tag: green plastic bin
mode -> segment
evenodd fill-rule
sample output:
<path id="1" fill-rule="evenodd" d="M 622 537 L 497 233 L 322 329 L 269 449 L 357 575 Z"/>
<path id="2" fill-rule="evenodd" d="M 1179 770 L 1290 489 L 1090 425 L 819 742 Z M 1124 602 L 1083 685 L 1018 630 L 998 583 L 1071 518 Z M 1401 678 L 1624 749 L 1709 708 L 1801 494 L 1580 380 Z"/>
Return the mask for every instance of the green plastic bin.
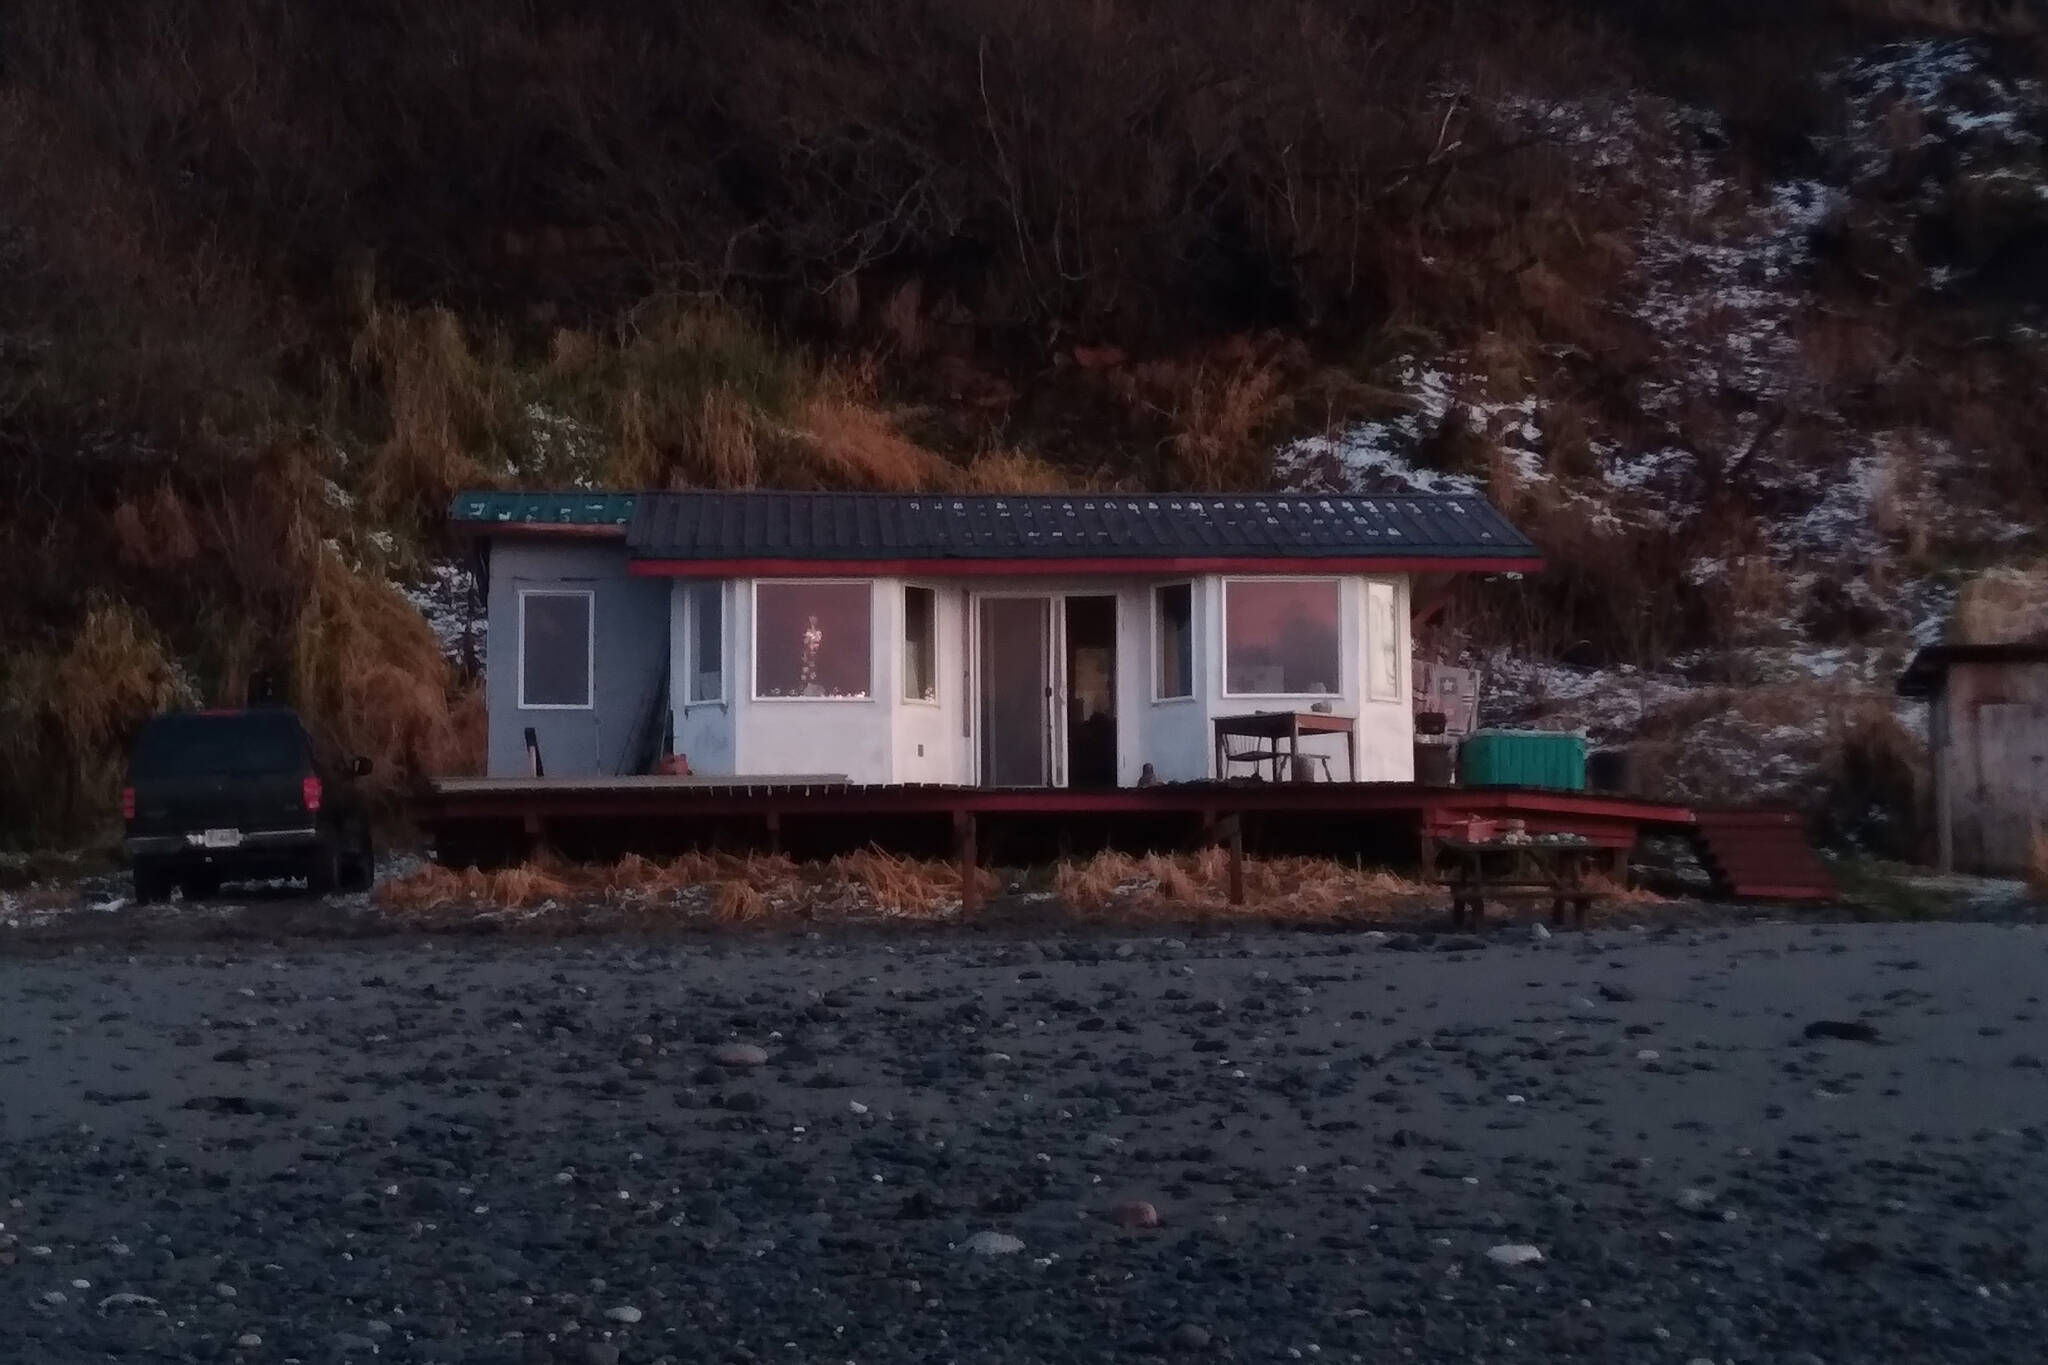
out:
<path id="1" fill-rule="evenodd" d="M 1464 786 L 1506 786 L 1581 791 L 1586 787 L 1586 743 L 1582 736 L 1570 733 L 1481 730 L 1465 739 L 1460 750 L 1460 774 Z"/>

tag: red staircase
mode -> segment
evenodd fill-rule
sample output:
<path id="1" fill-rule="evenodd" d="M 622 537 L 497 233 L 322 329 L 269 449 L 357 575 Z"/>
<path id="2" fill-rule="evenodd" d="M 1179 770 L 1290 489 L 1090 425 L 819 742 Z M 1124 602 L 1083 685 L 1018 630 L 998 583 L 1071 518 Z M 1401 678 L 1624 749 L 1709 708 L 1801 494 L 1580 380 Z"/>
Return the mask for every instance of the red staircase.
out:
<path id="1" fill-rule="evenodd" d="M 1839 896 L 1832 874 L 1808 841 L 1804 818 L 1793 810 L 1764 808 L 1695 810 L 1694 843 L 1719 895 L 1742 899 L 1790 901 L 1832 901 Z"/>

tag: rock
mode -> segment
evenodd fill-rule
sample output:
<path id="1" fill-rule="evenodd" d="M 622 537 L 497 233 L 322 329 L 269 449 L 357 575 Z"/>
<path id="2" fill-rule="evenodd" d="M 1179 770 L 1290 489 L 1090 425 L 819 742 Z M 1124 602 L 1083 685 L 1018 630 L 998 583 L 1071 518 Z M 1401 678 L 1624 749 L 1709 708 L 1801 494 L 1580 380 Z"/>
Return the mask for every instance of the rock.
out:
<path id="1" fill-rule="evenodd" d="M 1533 923 L 1530 928 L 1530 936 L 1533 941 L 1539 943 L 1550 941 L 1552 935 L 1548 927 L 1540 923 Z"/>
<path id="2" fill-rule="evenodd" d="M 2014 1069 L 2042 1070 L 2044 1065 L 2042 1060 L 2039 1056 L 2029 1053 L 2022 1053 L 2015 1056 L 2010 1064 Z"/>
<path id="3" fill-rule="evenodd" d="M 1540 1249 L 1529 1244 L 1501 1244 L 1490 1248 L 1486 1254 L 1488 1260 L 1497 1265 L 1509 1268 L 1542 1263 L 1545 1258 Z"/>
<path id="4" fill-rule="evenodd" d="M 620 1305 L 605 1310 L 604 1316 L 611 1321 L 629 1325 L 641 1322 L 643 1315 L 642 1310 L 632 1305 Z"/>
<path id="5" fill-rule="evenodd" d="M 1130 1229 L 1147 1229 L 1160 1227 L 1161 1218 L 1155 1206 L 1147 1201 L 1127 1201 L 1117 1205 L 1108 1212 L 1108 1219 L 1118 1227 Z"/>
<path id="6" fill-rule="evenodd" d="M 99 1302 L 98 1307 L 102 1312 L 110 1308 L 148 1306 L 155 1306 L 158 1301 L 154 1298 L 134 1292 L 119 1292 L 107 1296 Z"/>
<path id="7" fill-rule="evenodd" d="M 1686 1213 L 1701 1214 L 1709 1211 L 1714 1202 L 1714 1196 L 1711 1192 L 1695 1187 L 1689 1187 L 1679 1191 L 1675 1199 L 1676 1206 Z"/>
<path id="8" fill-rule="evenodd" d="M 1213 1340 L 1212 1334 L 1206 1329 L 1194 1323 L 1183 1323 L 1169 1335 L 1168 1345 L 1177 1351 L 1192 1352 L 1206 1350 L 1211 1344 Z"/>
<path id="9" fill-rule="evenodd" d="M 621 1355 L 620 1348 L 614 1343 L 604 1342 L 602 1343 L 590 1343 L 585 1346 L 583 1355 L 586 1365 L 618 1365 Z"/>
<path id="10" fill-rule="evenodd" d="M 963 1249 L 973 1254 L 989 1256 L 1014 1254 L 1024 1249 L 1024 1243 L 1014 1236 L 990 1230 L 986 1230 L 975 1234 L 962 1244 Z"/>
<path id="11" fill-rule="evenodd" d="M 1658 1061 L 1661 1055 L 1656 1049 L 1641 1049 L 1635 1055 L 1637 1061 L 1646 1063 Z"/>
<path id="12" fill-rule="evenodd" d="M 329 1340 L 335 1350 L 343 1355 L 375 1353 L 378 1349 L 377 1343 L 371 1338 L 356 1333 L 338 1333 Z"/>
<path id="13" fill-rule="evenodd" d="M 1879 1036 L 1874 1026 L 1862 1021 L 1817 1020 L 1806 1026 L 1803 1036 L 1809 1040 L 1828 1039 L 1869 1043 L 1877 1043 Z"/>
<path id="14" fill-rule="evenodd" d="M 254 1349 L 263 1345 L 263 1339 L 260 1334 L 249 1332 L 238 1336 L 235 1344 L 242 1349 Z"/>
<path id="15" fill-rule="evenodd" d="M 1625 1003 L 1634 1001 L 1637 997 L 1632 990 L 1624 986 L 1602 982 L 1597 987 L 1597 993 L 1603 1000 L 1616 1003 Z"/>
<path id="16" fill-rule="evenodd" d="M 370 1320 L 365 1325 L 364 1329 L 367 1335 L 375 1339 L 382 1339 L 391 1336 L 394 1330 L 390 1323 L 380 1320 Z"/>
<path id="17" fill-rule="evenodd" d="M 741 1043 L 726 1043 L 718 1046 L 711 1054 L 713 1061 L 728 1068 L 749 1068 L 764 1065 L 769 1059 L 765 1050 L 753 1044 Z"/>

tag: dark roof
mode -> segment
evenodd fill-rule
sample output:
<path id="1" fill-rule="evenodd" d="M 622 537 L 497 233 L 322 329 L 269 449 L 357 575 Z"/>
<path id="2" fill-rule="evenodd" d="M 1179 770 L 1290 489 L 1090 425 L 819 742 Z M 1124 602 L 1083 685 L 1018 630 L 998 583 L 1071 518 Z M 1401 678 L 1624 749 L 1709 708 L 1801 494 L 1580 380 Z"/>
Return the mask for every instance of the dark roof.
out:
<path id="1" fill-rule="evenodd" d="M 456 495 L 450 509 L 450 520 L 460 528 L 480 531 L 494 525 L 537 530 L 553 528 L 599 528 L 622 532 L 632 515 L 636 499 L 635 494 L 595 492 L 520 492 L 466 491 Z"/>
<path id="2" fill-rule="evenodd" d="M 1517 568 L 1536 568 L 1536 547 L 1482 498 L 1469 496 L 1197 495 L 969 495 L 768 492 L 642 494 L 628 530 L 628 548 L 636 558 L 678 561 L 808 560 L 837 562 L 973 560 L 1378 559 L 1496 560 Z"/>
<path id="3" fill-rule="evenodd" d="M 1931 646 L 1918 651 L 1898 680 L 1897 691 L 1899 695 L 1911 697 L 1930 697 L 1942 691 L 1949 668 L 1958 664 L 2048 663 L 2048 640 L 1991 644 L 1954 644 Z"/>

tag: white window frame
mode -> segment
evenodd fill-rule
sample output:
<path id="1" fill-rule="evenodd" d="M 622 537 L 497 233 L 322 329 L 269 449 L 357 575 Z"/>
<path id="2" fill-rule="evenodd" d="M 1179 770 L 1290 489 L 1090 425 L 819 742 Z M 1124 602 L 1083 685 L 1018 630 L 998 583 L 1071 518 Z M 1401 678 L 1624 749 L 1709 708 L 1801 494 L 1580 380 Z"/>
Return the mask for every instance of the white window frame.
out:
<path id="1" fill-rule="evenodd" d="M 1347 695 L 1344 653 L 1344 581 L 1343 577 L 1324 575 L 1240 575 L 1221 579 L 1219 595 L 1218 663 L 1221 671 L 1221 695 L 1229 700 L 1316 699 L 1337 699 Z M 1248 583 L 1306 582 L 1331 584 L 1336 590 L 1337 607 L 1335 648 L 1336 686 L 1332 692 L 1232 692 L 1229 685 L 1229 589 L 1232 582 Z"/>
<path id="2" fill-rule="evenodd" d="M 523 711 L 590 711 L 595 709 L 595 592 L 590 589 L 556 588 L 521 588 L 518 593 L 518 640 L 516 669 L 518 708 Z M 579 597 L 584 599 L 586 614 L 586 700 L 581 703 L 529 703 L 526 697 L 527 600 L 535 596 L 556 597 Z"/>
<path id="3" fill-rule="evenodd" d="M 1369 701 L 1400 702 L 1404 695 L 1402 659 L 1402 631 L 1400 594 L 1396 583 L 1380 580 L 1366 580 L 1365 586 L 1364 638 L 1365 642 L 1366 694 Z M 1391 631 L 1394 668 L 1391 689 L 1380 686 L 1376 668 L 1379 630 L 1375 617 L 1375 601 L 1382 598 L 1388 603 L 1387 617 Z"/>
<path id="4" fill-rule="evenodd" d="M 812 578 L 770 578 L 753 580 L 750 617 L 749 666 L 751 699 L 762 704 L 805 703 L 873 704 L 878 698 L 875 685 L 876 653 L 874 645 L 875 597 L 876 579 Z M 868 672 L 865 694 L 857 696 L 815 696 L 762 695 L 759 686 L 760 592 L 763 587 L 808 585 L 862 586 L 868 594 Z"/>
<path id="5" fill-rule="evenodd" d="M 684 607 L 684 666 L 683 707 L 686 712 L 694 707 L 727 705 L 730 697 L 731 654 L 730 597 L 725 580 L 685 579 L 683 595 Z M 697 697 L 693 695 L 695 683 L 700 671 L 696 655 L 698 643 L 698 600 L 691 590 L 708 584 L 715 588 L 719 609 L 720 660 L 718 694 L 714 697 Z"/>
<path id="6" fill-rule="evenodd" d="M 942 672 L 939 655 L 941 591 L 936 585 L 905 581 L 902 585 L 901 606 L 904 631 L 899 633 L 899 664 L 902 672 L 899 700 L 905 704 L 938 707 L 942 705 Z M 912 591 L 929 594 L 931 603 L 931 653 L 932 695 L 927 697 L 909 695 L 910 674 L 907 626 L 909 621 L 908 602 Z"/>
<path id="7" fill-rule="evenodd" d="M 1152 649 L 1148 667 L 1149 678 L 1148 687 L 1153 705 L 1190 702 L 1199 696 L 1199 669 L 1196 662 L 1198 650 L 1195 603 L 1197 586 L 1193 579 L 1152 584 L 1148 592 L 1148 614 Z M 1159 595 L 1163 589 L 1183 587 L 1188 591 L 1187 668 L 1187 692 L 1164 696 L 1159 692 L 1164 631 Z"/>

